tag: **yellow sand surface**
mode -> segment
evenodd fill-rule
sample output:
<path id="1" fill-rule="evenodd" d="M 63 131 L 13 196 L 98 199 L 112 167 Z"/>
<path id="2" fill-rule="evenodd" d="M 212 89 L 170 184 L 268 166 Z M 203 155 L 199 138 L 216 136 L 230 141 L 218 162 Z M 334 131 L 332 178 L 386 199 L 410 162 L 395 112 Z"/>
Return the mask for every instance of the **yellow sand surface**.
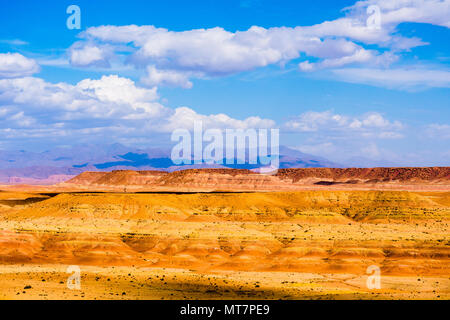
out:
<path id="1" fill-rule="evenodd" d="M 20 192 L 0 192 L 0 299 L 450 299 L 450 192 L 435 192 L 322 190 L 320 191 L 174 194 L 170 193 L 78 193 L 45 194 Z M 81 270 L 81 290 L 67 289 L 68 265 L 78 265 Z M 366 284 L 368 266 L 379 266 L 381 274 L 381 289 L 369 289 Z"/>

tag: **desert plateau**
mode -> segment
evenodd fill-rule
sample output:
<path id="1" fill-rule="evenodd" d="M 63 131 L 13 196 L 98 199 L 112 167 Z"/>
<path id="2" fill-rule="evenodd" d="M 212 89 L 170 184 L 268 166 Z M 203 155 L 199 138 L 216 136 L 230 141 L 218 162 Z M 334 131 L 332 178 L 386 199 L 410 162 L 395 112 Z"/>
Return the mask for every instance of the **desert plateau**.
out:
<path id="1" fill-rule="evenodd" d="M 318 317 L 360 316 L 368 313 L 382 317 L 393 314 L 384 305 L 400 309 L 404 319 L 420 311 L 442 313 L 435 306 L 445 306 L 450 299 L 450 40 L 450 0 L 390 0 L 292 1 L 257 0 L 149 1 L 16 1 L 0 1 L 0 299 L 11 305 L 12 314 L 46 314 L 56 300 L 63 300 L 64 312 L 92 316 L 87 307 L 130 317 L 134 311 L 141 316 L 172 319 L 225 318 L 291 319 L 311 312 Z M 423 307 L 415 300 L 433 300 L 433 308 Z M 32 299 L 33 308 L 16 308 Z"/>
<path id="2" fill-rule="evenodd" d="M 450 299 L 450 167 L 431 168 L 313 169 L 281 169 L 274 175 L 263 175 L 248 170 L 218 169 L 183 170 L 170 173 L 159 171 L 141 171 L 85 172 L 74 178 L 54 185 L 3 185 L 0 194 L 0 299 L 444 299 Z M 69 289 L 67 267 L 76 265 L 80 268 L 80 289 Z M 369 266 L 374 266 L 380 269 L 380 288 L 368 288 Z"/>

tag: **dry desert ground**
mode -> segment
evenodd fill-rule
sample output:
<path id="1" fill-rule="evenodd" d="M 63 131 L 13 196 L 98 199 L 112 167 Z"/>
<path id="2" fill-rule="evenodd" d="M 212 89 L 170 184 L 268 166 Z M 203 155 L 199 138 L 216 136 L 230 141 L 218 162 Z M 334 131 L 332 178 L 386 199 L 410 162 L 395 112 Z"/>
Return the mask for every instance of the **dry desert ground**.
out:
<path id="1" fill-rule="evenodd" d="M 267 192 L 247 192 L 185 193 L 155 192 L 128 193 L 120 192 L 56 192 L 50 193 L 12 190 L 0 191 L 0 299 L 450 299 L 450 240 L 449 236 L 450 192 L 428 192 L 368 190 L 328 190 L 325 185 L 322 190 Z M 368 266 L 380 267 L 381 289 L 367 288 Z M 67 288 L 69 265 L 80 266 L 80 290 Z"/>

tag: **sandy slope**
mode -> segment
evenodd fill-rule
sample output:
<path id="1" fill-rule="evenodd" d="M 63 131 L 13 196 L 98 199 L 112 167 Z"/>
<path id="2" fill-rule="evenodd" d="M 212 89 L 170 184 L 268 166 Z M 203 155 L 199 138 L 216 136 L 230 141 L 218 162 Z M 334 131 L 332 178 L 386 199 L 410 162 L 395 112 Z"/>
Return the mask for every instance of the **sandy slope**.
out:
<path id="1" fill-rule="evenodd" d="M 48 299 L 63 297 L 72 298 L 233 298 L 450 298 L 450 241 L 449 236 L 450 192 L 360 191 L 302 191 L 298 192 L 165 194 L 86 193 L 40 194 L 0 192 L 0 297 Z M 80 265 L 82 272 L 82 291 L 70 291 L 65 285 L 67 265 Z M 380 266 L 382 275 L 382 289 L 373 291 L 366 288 L 366 268 L 371 265 Z"/>

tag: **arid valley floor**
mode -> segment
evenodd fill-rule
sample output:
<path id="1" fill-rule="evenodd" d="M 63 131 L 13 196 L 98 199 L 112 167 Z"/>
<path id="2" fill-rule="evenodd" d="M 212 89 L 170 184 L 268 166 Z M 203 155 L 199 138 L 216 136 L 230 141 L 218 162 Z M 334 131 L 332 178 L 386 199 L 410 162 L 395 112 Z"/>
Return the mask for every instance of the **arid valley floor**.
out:
<path id="1" fill-rule="evenodd" d="M 52 187 L 3 186 L 0 195 L 0 299 L 450 299 L 450 191 L 447 172 L 437 182 L 430 184 L 406 181 L 396 183 L 383 180 L 388 186 L 361 185 L 354 181 L 343 185 L 308 181 L 309 187 L 278 191 L 277 185 L 271 190 L 252 190 L 233 192 L 227 179 L 228 190 L 212 192 L 200 191 L 201 184 L 219 178 L 210 176 L 196 183 L 188 179 L 198 189 L 187 192 L 130 190 L 130 183 L 113 183 L 117 190 L 98 185 L 80 184 L 76 187 L 69 184 Z M 71 290 L 65 285 L 70 274 L 65 272 L 69 265 L 78 265 L 81 271 L 81 290 Z M 369 289 L 366 284 L 368 266 L 378 266 L 381 271 L 381 289 Z M 242 186 L 242 177 L 231 174 Z M 217 172 L 222 177 L 229 173 Z"/>

